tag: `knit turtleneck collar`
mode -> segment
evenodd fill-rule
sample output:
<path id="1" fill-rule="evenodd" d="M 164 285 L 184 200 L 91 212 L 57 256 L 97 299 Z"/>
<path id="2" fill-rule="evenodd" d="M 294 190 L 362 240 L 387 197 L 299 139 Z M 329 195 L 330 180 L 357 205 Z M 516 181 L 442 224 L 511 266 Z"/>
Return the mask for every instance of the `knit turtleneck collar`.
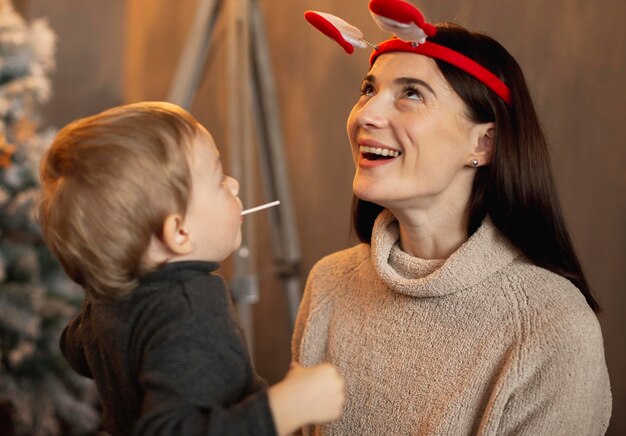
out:
<path id="1" fill-rule="evenodd" d="M 371 243 L 371 259 L 378 276 L 393 290 L 414 297 L 437 297 L 455 293 L 471 287 L 480 282 L 510 263 L 521 254 L 499 232 L 489 218 L 485 219 L 479 229 L 456 251 L 446 260 L 427 260 L 413 257 L 401 250 L 399 246 L 399 223 L 389 210 L 384 210 L 377 218 L 373 227 Z"/>

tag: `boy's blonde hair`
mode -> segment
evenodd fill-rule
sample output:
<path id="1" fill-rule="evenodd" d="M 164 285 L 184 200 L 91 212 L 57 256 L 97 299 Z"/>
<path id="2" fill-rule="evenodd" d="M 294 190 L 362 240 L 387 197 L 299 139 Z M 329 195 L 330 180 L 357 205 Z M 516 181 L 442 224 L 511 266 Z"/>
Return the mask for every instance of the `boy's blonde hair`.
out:
<path id="1" fill-rule="evenodd" d="M 39 207 L 39 219 L 45 240 L 70 277 L 85 288 L 86 292 L 98 299 L 119 299 L 128 295 L 148 269 L 143 260 L 153 235 L 161 236 L 163 222 L 167 214 L 186 212 L 191 189 L 190 161 L 192 142 L 199 130 L 196 120 L 187 112 L 175 105 L 161 102 L 144 102 L 113 108 L 96 115 L 74 121 L 61 130 L 43 159 L 40 168 L 42 195 Z"/>

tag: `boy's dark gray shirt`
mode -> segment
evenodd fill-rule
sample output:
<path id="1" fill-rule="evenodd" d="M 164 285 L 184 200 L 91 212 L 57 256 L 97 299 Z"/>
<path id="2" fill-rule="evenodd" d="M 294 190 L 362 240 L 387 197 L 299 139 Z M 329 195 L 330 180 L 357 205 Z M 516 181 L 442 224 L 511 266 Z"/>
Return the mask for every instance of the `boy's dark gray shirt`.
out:
<path id="1" fill-rule="evenodd" d="M 76 371 L 95 380 L 102 402 L 104 428 L 113 435 L 275 435 L 275 429 L 269 405 L 265 381 L 255 375 L 241 329 L 237 323 L 231 298 L 221 277 L 210 273 L 219 267 L 217 263 L 188 261 L 168 264 L 143 278 L 139 286 L 127 300 L 116 302 L 104 302 L 86 299 L 80 314 L 65 328 L 60 341 L 64 355 Z"/>

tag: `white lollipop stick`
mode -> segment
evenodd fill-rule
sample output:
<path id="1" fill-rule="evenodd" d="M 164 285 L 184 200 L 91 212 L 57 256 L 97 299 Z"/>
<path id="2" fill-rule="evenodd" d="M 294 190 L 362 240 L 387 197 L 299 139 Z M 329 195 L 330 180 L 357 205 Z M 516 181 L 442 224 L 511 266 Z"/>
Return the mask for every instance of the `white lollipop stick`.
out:
<path id="1" fill-rule="evenodd" d="M 278 205 L 281 202 L 278 200 L 272 202 L 242 211 L 241 214 L 242 216 L 251 213 L 261 210 Z"/>

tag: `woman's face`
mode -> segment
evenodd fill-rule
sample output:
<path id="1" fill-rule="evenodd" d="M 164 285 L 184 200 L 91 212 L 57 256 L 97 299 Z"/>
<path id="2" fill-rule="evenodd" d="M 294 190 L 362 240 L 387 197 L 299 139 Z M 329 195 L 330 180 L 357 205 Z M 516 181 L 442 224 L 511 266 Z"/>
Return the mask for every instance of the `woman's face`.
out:
<path id="1" fill-rule="evenodd" d="M 356 168 L 353 189 L 357 197 L 390 208 L 428 207 L 435 204 L 445 204 L 450 202 L 468 201 L 475 170 L 468 166 L 477 141 L 477 125 L 466 117 L 464 104 L 444 78 L 432 59 L 421 55 L 400 52 L 380 55 L 362 83 L 361 96 L 351 112 L 347 122 L 347 129 Z"/>

